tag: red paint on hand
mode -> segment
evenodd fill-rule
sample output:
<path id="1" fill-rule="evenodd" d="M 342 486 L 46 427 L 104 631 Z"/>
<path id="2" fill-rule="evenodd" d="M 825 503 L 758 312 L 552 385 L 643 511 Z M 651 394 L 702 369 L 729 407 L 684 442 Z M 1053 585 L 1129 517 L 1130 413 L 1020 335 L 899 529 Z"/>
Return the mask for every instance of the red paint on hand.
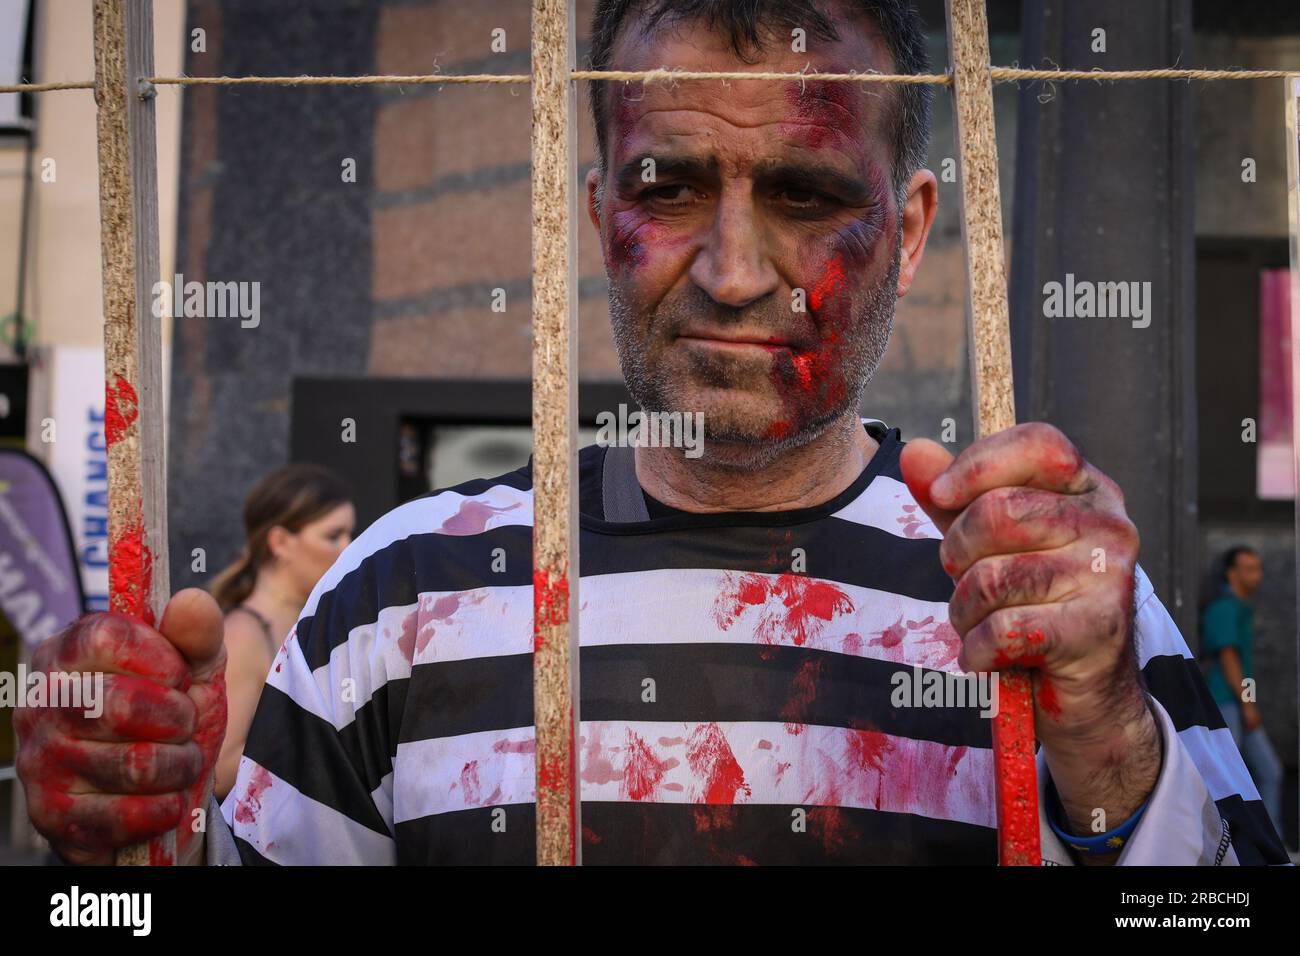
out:
<path id="1" fill-rule="evenodd" d="M 1037 701 L 1043 712 L 1053 719 L 1059 720 L 1061 713 L 1061 709 L 1054 685 L 1046 674 L 1038 674 Z"/>
<path id="2" fill-rule="evenodd" d="M 225 686 L 225 669 L 205 681 L 195 684 L 188 690 L 198 709 L 198 724 L 192 739 L 199 747 L 203 758 L 203 771 L 193 785 L 184 792 L 184 815 L 181 820 L 176 839 L 178 853 L 182 855 L 198 834 L 194 829 L 195 809 L 207 810 L 208 787 L 225 735 L 227 720 L 227 702 Z"/>
<path id="3" fill-rule="evenodd" d="M 66 726 L 47 709 L 21 709 L 16 716 L 31 819 L 68 862 L 111 863 L 113 847 L 148 843 L 147 858 L 153 865 L 172 865 L 193 855 L 198 810 L 206 810 L 213 769 L 226 728 L 221 615 L 212 597 L 195 592 L 169 604 L 165 621 L 156 629 L 118 613 L 88 614 L 35 649 L 32 671 L 106 672 L 104 707 L 101 715 Z M 184 742 L 195 744 L 200 760 L 178 759 L 173 748 Z M 165 835 L 175 832 L 174 844 Z"/>
<path id="4" fill-rule="evenodd" d="M 1045 641 L 1045 636 L 1042 631 L 1009 631 L 1006 636 L 1008 641 L 1014 642 L 1011 650 L 999 648 L 995 657 L 994 666 L 998 668 L 1033 668 L 1042 667 L 1045 662 L 1045 655 L 1040 651 L 1031 651 L 1031 648 L 1040 648 Z"/>

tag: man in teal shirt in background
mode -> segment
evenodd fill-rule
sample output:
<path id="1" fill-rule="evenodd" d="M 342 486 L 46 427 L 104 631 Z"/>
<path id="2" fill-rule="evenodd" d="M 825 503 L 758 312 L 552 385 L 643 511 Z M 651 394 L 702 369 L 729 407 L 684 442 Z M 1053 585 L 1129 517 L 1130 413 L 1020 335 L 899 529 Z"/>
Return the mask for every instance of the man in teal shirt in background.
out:
<path id="1" fill-rule="evenodd" d="M 1262 800 L 1277 832 L 1282 834 L 1281 807 L 1281 764 L 1265 732 L 1256 700 L 1253 657 L 1253 610 L 1245 599 L 1258 589 L 1262 576 L 1262 564 L 1257 553 L 1248 547 L 1238 546 L 1227 550 L 1222 558 L 1222 589 L 1205 607 L 1202 614 L 1202 656 L 1210 660 L 1207 683 L 1254 779 Z"/>

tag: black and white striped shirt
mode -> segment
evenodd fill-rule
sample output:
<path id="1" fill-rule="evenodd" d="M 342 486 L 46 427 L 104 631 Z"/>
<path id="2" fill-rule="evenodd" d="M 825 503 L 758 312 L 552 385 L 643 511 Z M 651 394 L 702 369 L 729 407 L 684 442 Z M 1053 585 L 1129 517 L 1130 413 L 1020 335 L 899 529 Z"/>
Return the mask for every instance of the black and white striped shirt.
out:
<path id="1" fill-rule="evenodd" d="M 600 492 L 604 448 L 591 446 L 580 454 L 581 505 L 580 578 L 582 835 L 584 863 L 995 863 L 996 831 L 990 725 L 976 707 L 895 707 L 896 674 L 955 673 L 959 641 L 946 616 L 953 585 L 938 562 L 939 534 L 910 496 L 899 474 L 900 434 L 869 425 L 881 447 L 852 487 L 818 507 L 772 513 L 664 514 L 631 524 L 605 521 Z M 237 781 L 221 810 L 243 863 L 531 863 L 535 860 L 532 701 L 531 479 L 527 468 L 417 498 L 389 512 L 357 538 L 318 584 L 273 665 L 248 737 Z M 1155 792 L 1121 863 L 1283 863 L 1288 861 L 1191 654 L 1139 569 L 1136 621 L 1139 658 L 1165 737 L 1165 760 Z M 209 862 L 236 861 L 228 832 L 209 837 Z M 1069 854 L 1044 826 L 1044 860 L 1068 864 Z"/>

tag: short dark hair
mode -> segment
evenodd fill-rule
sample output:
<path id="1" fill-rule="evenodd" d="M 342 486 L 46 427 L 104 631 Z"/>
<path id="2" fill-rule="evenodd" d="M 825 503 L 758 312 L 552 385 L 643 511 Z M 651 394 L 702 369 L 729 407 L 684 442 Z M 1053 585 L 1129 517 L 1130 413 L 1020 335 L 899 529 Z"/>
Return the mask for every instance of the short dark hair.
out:
<path id="1" fill-rule="evenodd" d="M 1236 545 L 1226 550 L 1222 556 L 1221 575 L 1226 582 L 1228 572 L 1235 566 L 1238 556 L 1244 553 L 1248 554 L 1257 555 L 1255 549 L 1245 545 Z"/>
<path id="2" fill-rule="evenodd" d="M 830 42 L 839 39 L 835 24 L 825 11 L 825 0 L 597 0 L 592 22 L 590 62 L 592 70 L 609 70 L 614 46 L 621 25 L 630 13 L 644 14 L 647 31 L 662 23 L 698 21 L 727 37 L 738 57 L 750 63 L 774 30 L 801 27 L 810 35 Z M 891 118 L 894 133 L 892 186 L 901 203 L 912 175 L 924 164 L 927 156 L 932 93 L 930 85 L 910 84 L 896 87 L 897 100 Z M 930 70 L 924 24 L 909 0 L 846 0 L 858 10 L 876 21 L 894 61 L 895 72 L 902 74 L 919 74 Z M 603 167 L 607 142 L 605 125 L 608 117 L 605 91 L 608 81 L 594 82 L 590 98 L 597 143 L 597 164 Z"/>

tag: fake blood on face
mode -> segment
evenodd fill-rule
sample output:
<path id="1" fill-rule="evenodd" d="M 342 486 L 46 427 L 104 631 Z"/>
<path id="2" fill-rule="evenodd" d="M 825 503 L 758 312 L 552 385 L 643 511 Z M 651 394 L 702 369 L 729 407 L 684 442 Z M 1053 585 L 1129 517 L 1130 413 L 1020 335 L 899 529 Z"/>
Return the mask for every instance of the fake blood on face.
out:
<path id="1" fill-rule="evenodd" d="M 771 378 L 785 409 L 768 428 L 769 438 L 782 439 L 798 428 L 800 421 L 819 418 L 845 401 L 851 384 L 846 381 L 846 356 L 865 330 L 855 329 L 849 276 L 865 276 L 883 237 L 888 198 L 884 175 L 865 158 L 862 93 L 849 85 L 822 81 L 805 81 L 786 85 L 787 120 L 780 125 L 781 138 L 798 151 L 842 159 L 846 153 L 859 169 L 865 169 L 870 196 L 858 215 L 800 255 L 804 262 L 821 262 L 806 293 L 817 342 L 811 347 L 774 359 Z"/>
<path id="2" fill-rule="evenodd" d="M 808 293 L 808 301 L 815 314 L 821 313 L 828 300 L 843 288 L 845 280 L 843 259 L 841 255 L 836 255 L 827 265 L 825 270 L 817 282 Z"/>
<path id="3" fill-rule="evenodd" d="M 848 84 L 825 81 L 790 82 L 785 89 L 789 120 L 781 125 L 781 134 L 787 141 L 811 150 L 818 150 L 834 145 L 841 145 L 851 148 L 859 140 L 857 117 L 861 111 L 856 100 L 859 94 Z"/>
<path id="4" fill-rule="evenodd" d="M 606 245 L 609 267 L 616 273 L 626 273 L 643 269 L 655 259 L 670 261 L 681 255 L 692 239 L 691 234 L 669 223 L 652 218 L 640 206 L 613 212 L 610 217 L 610 234 Z"/>
<path id="5" fill-rule="evenodd" d="M 780 439 L 789 434 L 797 420 L 817 417 L 822 407 L 840 402 L 847 390 L 843 382 L 841 321 L 839 317 L 849 311 L 837 302 L 846 282 L 843 257 L 835 253 L 807 294 L 807 303 L 813 317 L 818 343 L 810 348 L 786 352 L 775 351 L 771 374 L 772 381 L 784 407 L 784 413 L 768 427 L 769 437 Z M 829 308 L 836 301 L 838 308 Z"/>
<path id="6" fill-rule="evenodd" d="M 771 379 L 785 409 L 769 427 L 767 436 L 778 439 L 790 434 L 797 421 L 817 418 L 843 402 L 849 393 L 848 360 L 867 330 L 854 327 L 857 320 L 873 320 L 874 316 L 855 316 L 849 277 L 866 274 L 884 235 L 886 193 L 879 175 L 871 178 L 874 197 L 867 211 L 836 231 L 830 242 L 830 250 L 806 293 L 806 300 L 816 344 L 786 353 L 775 351 Z"/>
<path id="7" fill-rule="evenodd" d="M 616 227 L 612 232 L 607 247 L 607 252 L 610 267 L 615 271 L 622 272 L 639 267 L 644 264 L 646 256 L 644 247 L 636 237 L 636 231 L 620 232 Z"/>

